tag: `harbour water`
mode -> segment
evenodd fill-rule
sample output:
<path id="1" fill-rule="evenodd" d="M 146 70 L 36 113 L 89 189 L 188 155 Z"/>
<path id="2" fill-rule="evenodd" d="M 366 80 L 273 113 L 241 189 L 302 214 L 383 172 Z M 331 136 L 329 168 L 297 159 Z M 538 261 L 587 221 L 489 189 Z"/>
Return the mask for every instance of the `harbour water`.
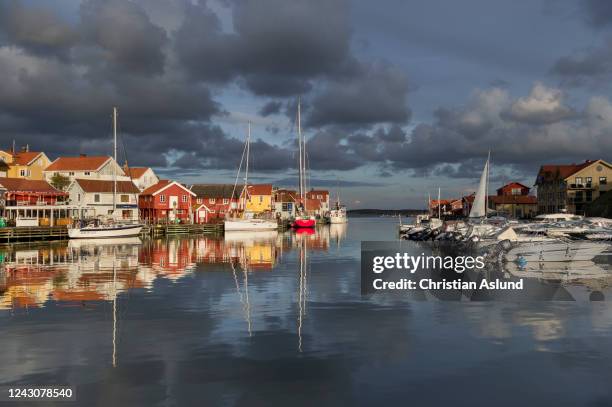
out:
<path id="1" fill-rule="evenodd" d="M 99 242 L 64 242 L 35 246 L 16 246 L 3 249 L 0 277 L 0 385 L 75 385 L 78 405 L 145 405 L 150 406 L 199 405 L 378 405 L 392 403 L 425 406 L 451 405 L 502 406 L 531 405 L 611 405 L 612 309 L 608 302 L 569 301 L 521 302 L 417 301 L 398 295 L 360 295 L 360 241 L 396 239 L 396 218 L 353 218 L 348 225 L 323 226 L 312 234 L 289 232 L 252 237 L 237 234 L 227 238 L 185 237 L 139 242 L 127 240 L 105 245 Z"/>

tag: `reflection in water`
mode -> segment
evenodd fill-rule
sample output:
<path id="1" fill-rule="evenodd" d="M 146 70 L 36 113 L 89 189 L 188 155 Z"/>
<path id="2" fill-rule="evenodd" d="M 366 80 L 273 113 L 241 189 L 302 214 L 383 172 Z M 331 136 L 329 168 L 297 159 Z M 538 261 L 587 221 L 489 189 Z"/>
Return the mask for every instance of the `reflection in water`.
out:
<path id="1" fill-rule="evenodd" d="M 360 240 L 392 239 L 397 224 L 378 219 L 351 219 L 350 225 L 324 226 L 313 233 L 292 231 L 248 236 L 172 238 L 142 241 L 123 241 L 112 244 L 77 242 L 5 247 L 1 253 L 0 310 L 0 347 L 4 352 L 0 370 L 1 384 L 53 383 L 64 382 L 78 387 L 80 405 L 194 405 L 239 405 L 247 403 L 274 405 L 296 404 L 297 395 L 309 394 L 308 405 L 376 404 L 382 399 L 399 404 L 412 397 L 417 405 L 443 405 L 474 398 L 474 382 L 478 382 L 482 406 L 504 394 L 505 405 L 568 405 L 609 405 L 609 338 L 612 334 L 612 311 L 604 304 L 411 301 L 402 295 L 360 296 Z M 574 297 L 573 287 L 594 294 L 574 279 L 562 282 Z M 515 392 L 536 382 L 542 391 Z M 599 280 L 598 293 L 607 293 L 606 280 Z M 551 285 L 550 281 L 528 277 L 534 284 Z"/>

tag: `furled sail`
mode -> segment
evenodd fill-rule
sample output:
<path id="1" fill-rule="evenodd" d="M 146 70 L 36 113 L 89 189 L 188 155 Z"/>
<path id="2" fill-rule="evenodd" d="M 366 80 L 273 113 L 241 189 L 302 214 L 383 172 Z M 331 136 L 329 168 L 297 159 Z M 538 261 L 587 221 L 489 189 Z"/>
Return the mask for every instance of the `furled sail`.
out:
<path id="1" fill-rule="evenodd" d="M 480 180 L 479 186 L 474 200 L 473 205 L 469 214 L 469 218 L 475 218 L 486 217 L 486 209 L 487 191 L 489 171 L 489 157 L 485 164 Z"/>

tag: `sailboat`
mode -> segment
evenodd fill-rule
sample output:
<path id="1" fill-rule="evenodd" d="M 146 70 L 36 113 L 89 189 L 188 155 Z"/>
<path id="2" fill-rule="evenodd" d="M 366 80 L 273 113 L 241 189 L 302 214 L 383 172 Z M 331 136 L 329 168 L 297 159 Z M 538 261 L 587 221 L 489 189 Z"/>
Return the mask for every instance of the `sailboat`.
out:
<path id="1" fill-rule="evenodd" d="M 253 213 L 246 211 L 248 195 L 248 173 L 250 149 L 251 125 L 249 121 L 247 136 L 243 152 L 243 156 L 240 163 L 234 186 L 233 196 L 236 189 L 242 166 L 243 161 L 245 161 L 245 167 L 244 184 L 241 199 L 243 212 L 239 217 L 231 218 L 227 218 L 224 222 L 224 232 L 241 231 L 261 231 L 278 230 L 278 223 L 276 220 L 256 218 Z"/>
<path id="2" fill-rule="evenodd" d="M 301 129 L 301 104 L 298 99 L 297 121 L 299 154 L 299 191 L 301 203 L 296 214 L 296 217 L 292 225 L 295 228 L 314 228 L 316 225 L 316 218 L 307 214 L 306 209 L 306 148 L 305 139 L 302 134 Z"/>
<path id="3" fill-rule="evenodd" d="M 82 222 L 74 226 L 68 228 L 68 234 L 70 238 L 85 238 L 89 239 L 100 238 L 122 238 L 135 236 L 139 236 L 142 228 L 142 224 L 130 224 L 114 222 L 104 223 L 97 221 L 83 225 Z M 117 208 L 117 144 L 117 108 L 113 106 L 113 148 L 114 152 L 113 175 L 113 217 Z"/>

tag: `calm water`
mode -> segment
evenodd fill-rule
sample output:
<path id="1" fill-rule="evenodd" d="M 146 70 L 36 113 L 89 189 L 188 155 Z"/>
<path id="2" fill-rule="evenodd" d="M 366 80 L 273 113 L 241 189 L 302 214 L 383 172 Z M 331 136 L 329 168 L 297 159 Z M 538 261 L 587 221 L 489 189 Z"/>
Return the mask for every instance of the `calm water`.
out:
<path id="1" fill-rule="evenodd" d="M 312 235 L 289 232 L 254 239 L 238 235 L 224 241 L 207 237 L 183 238 L 136 243 L 127 239 L 112 246 L 86 242 L 14 247 L 1 252 L 4 268 L 0 275 L 0 384 L 52 384 L 76 386 L 78 405 L 145 405 L 150 406 L 199 405 L 380 405 L 384 403 L 421 406 L 456 405 L 510 405 L 602 406 L 612 404 L 612 308 L 607 302 L 537 302 L 531 303 L 416 301 L 390 295 L 360 296 L 359 252 L 361 240 L 394 240 L 396 220 L 380 218 L 351 219 L 348 226 L 323 227 Z"/>

